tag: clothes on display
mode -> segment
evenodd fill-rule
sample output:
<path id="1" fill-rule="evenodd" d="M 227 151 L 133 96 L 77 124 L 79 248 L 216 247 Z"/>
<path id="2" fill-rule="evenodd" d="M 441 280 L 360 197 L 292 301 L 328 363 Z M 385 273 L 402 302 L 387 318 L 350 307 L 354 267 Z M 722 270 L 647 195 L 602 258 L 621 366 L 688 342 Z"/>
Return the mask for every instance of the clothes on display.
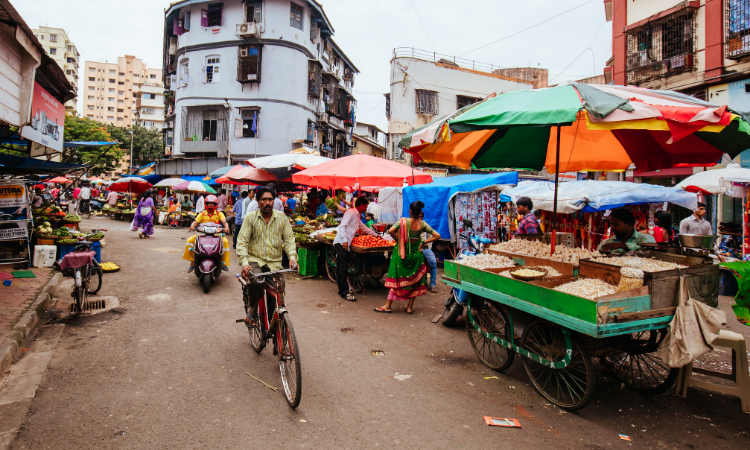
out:
<path id="1" fill-rule="evenodd" d="M 456 195 L 455 206 L 455 214 L 456 220 L 455 224 L 457 232 L 464 235 L 473 234 L 464 225 L 463 220 L 467 219 L 471 220 L 473 227 L 473 233 L 481 237 L 497 241 L 497 222 L 498 192 L 494 191 L 482 191 L 477 193 L 460 193 Z M 469 249 L 468 242 L 464 239 L 458 239 L 458 251 L 460 252 Z"/>

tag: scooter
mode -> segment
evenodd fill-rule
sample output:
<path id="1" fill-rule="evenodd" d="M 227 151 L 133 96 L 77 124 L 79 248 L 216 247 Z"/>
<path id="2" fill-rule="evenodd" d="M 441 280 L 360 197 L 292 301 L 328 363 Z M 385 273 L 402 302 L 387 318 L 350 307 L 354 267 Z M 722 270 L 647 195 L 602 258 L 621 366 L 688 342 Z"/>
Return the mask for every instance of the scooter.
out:
<path id="1" fill-rule="evenodd" d="M 460 289 L 452 288 L 450 296 L 444 302 L 445 309 L 442 322 L 444 326 L 450 327 L 454 326 L 457 320 L 462 314 L 468 299 L 468 293 Z M 473 225 L 472 221 L 464 218 L 463 223 L 470 235 L 459 234 L 459 237 L 466 240 L 469 246 L 469 249 L 462 251 L 456 260 L 459 261 L 462 259 L 483 253 L 485 244 L 489 244 L 493 242 L 491 239 L 481 237 L 473 233 Z"/>
<path id="2" fill-rule="evenodd" d="M 194 248 L 194 271 L 199 280 L 202 280 L 204 293 L 209 293 L 210 289 L 211 283 L 216 281 L 222 273 L 222 255 L 224 251 L 223 244 L 223 239 L 222 226 L 214 223 L 203 223 L 198 225 L 197 229 L 198 233 Z"/>

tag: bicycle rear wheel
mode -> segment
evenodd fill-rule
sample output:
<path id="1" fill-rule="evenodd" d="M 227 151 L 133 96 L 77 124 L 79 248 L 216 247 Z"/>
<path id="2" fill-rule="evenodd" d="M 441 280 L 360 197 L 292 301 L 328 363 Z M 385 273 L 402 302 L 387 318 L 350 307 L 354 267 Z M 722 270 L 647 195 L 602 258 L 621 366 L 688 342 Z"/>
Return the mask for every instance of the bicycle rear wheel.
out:
<path id="1" fill-rule="evenodd" d="M 293 328 L 287 312 L 283 312 L 280 318 L 278 325 L 278 333 L 277 338 L 279 343 L 279 364 L 281 373 L 281 377 L 285 395 L 287 401 L 292 408 L 296 408 L 299 404 L 301 399 L 301 366 L 297 343 Z"/>

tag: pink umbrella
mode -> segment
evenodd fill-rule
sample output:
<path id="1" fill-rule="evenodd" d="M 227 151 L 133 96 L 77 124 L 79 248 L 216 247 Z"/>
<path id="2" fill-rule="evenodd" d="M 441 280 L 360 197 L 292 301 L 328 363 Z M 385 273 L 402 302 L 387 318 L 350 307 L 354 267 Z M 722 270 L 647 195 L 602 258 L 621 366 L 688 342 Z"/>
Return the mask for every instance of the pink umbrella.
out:
<path id="1" fill-rule="evenodd" d="M 109 191 L 121 192 L 126 193 L 141 194 L 153 186 L 152 184 L 139 177 L 126 177 L 113 182 L 108 188 Z"/>

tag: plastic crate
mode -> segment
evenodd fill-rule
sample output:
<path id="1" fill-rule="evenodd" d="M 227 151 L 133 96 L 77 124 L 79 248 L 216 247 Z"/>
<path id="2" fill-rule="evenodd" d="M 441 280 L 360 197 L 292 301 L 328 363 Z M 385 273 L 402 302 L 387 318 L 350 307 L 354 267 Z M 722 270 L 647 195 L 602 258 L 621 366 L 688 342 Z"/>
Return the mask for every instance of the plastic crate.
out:
<path id="1" fill-rule="evenodd" d="M 298 250 L 298 262 L 300 269 L 300 275 L 305 276 L 318 276 L 318 267 L 319 251 L 301 247 Z"/>
<path id="2" fill-rule="evenodd" d="M 68 245 L 60 245 L 58 246 L 60 254 L 58 260 L 60 260 L 67 254 L 75 250 L 76 244 L 70 244 Z M 94 242 L 91 247 L 95 254 L 95 259 L 98 263 L 102 263 L 101 256 L 101 246 L 100 242 Z"/>

